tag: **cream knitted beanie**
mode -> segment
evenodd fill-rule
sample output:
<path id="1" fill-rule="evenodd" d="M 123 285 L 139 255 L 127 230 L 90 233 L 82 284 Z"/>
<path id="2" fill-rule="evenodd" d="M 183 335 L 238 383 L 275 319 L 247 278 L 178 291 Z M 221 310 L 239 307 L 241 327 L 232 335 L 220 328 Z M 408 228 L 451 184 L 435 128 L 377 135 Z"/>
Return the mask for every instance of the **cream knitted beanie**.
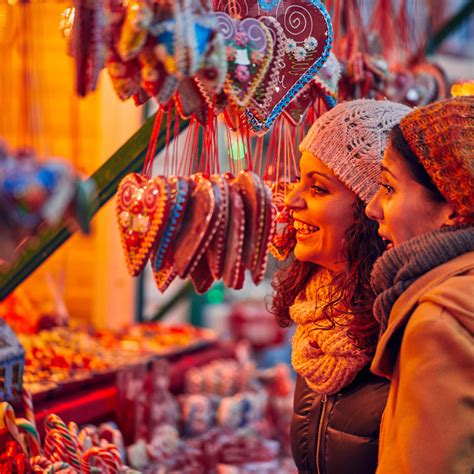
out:
<path id="1" fill-rule="evenodd" d="M 411 109 L 404 105 L 385 100 L 381 101 L 365 99 L 351 101 L 343 102 L 324 114 L 314 123 L 301 143 L 299 148 L 301 152 L 309 152 L 319 159 L 334 172 L 345 185 L 359 196 L 367 204 L 377 191 L 380 177 L 380 166 L 389 133 Z"/>

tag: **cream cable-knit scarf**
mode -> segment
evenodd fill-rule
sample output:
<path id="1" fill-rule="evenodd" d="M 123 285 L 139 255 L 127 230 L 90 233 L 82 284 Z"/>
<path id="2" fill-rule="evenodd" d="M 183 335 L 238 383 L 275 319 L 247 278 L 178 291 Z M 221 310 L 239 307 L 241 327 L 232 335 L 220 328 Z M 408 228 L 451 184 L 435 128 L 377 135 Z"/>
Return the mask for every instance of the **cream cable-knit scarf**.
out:
<path id="1" fill-rule="evenodd" d="M 321 309 L 328 299 L 328 290 L 331 280 L 327 272 L 319 273 L 311 279 L 306 287 L 297 297 L 294 304 L 290 308 L 290 316 L 297 326 L 292 342 L 292 363 L 294 370 L 304 378 L 311 389 L 318 393 L 331 394 L 336 393 L 353 381 L 357 374 L 371 359 L 370 351 L 357 348 L 353 341 L 347 335 L 348 328 L 347 323 L 352 316 L 340 316 L 334 328 L 326 329 L 332 325 L 323 317 Z"/>

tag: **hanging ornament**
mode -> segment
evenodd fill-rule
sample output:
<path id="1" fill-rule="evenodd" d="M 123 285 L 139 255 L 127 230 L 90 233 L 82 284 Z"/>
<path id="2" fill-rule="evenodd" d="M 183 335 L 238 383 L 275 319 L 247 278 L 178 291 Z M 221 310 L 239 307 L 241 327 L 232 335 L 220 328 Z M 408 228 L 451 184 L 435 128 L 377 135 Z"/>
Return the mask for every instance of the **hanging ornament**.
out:
<path id="1" fill-rule="evenodd" d="M 218 15 L 219 29 L 230 46 L 244 42 L 238 28 L 232 26 L 229 19 L 237 20 L 241 24 L 250 18 L 259 21 L 259 28 L 255 27 L 258 38 L 263 26 L 270 30 L 274 45 L 270 64 L 268 68 L 267 77 L 275 87 L 272 91 L 271 100 L 261 92 L 254 104 L 254 110 L 250 107 L 245 109 L 245 117 L 250 127 L 257 133 L 266 132 L 288 104 L 314 76 L 327 59 L 332 41 L 332 28 L 329 16 L 323 4 L 316 0 L 299 0 L 288 2 L 282 0 L 272 3 L 259 1 L 250 3 L 239 0 L 226 1 L 219 0 L 214 8 L 223 14 Z M 235 48 L 235 64 L 249 60 L 250 66 L 255 64 L 250 58 L 248 52 L 245 56 L 240 49 Z M 238 68 L 240 78 L 251 75 L 240 73 L 243 68 Z M 249 41 L 253 37 L 248 35 Z"/>

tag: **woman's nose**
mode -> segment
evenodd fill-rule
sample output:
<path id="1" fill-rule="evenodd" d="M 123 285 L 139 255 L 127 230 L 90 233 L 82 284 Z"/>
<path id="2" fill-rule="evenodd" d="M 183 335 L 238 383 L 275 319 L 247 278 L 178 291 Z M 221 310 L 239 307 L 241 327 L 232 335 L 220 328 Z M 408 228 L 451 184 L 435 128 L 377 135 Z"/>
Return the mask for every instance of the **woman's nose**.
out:
<path id="1" fill-rule="evenodd" d="M 289 208 L 294 210 L 298 209 L 302 209 L 306 207 L 306 203 L 303 197 L 298 185 L 290 192 L 286 195 L 285 200 L 285 206 Z"/>
<path id="2" fill-rule="evenodd" d="M 380 189 L 369 202 L 366 207 L 365 213 L 369 218 L 378 222 L 382 220 L 383 216 L 383 210 L 380 201 Z"/>

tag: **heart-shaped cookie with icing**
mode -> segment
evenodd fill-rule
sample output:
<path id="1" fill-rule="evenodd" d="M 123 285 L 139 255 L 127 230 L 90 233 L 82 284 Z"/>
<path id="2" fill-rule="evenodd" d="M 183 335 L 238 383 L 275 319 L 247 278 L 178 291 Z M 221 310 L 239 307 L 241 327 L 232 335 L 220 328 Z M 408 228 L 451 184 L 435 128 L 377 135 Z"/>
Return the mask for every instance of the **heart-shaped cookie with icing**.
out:
<path id="1" fill-rule="evenodd" d="M 212 182 L 219 187 L 221 198 L 222 218 L 218 226 L 215 234 L 205 254 L 211 273 L 215 280 L 219 280 L 222 276 L 223 273 L 226 247 L 226 240 L 229 224 L 230 204 L 229 185 L 226 179 L 218 175 L 213 175 L 211 178 Z"/>
<path id="2" fill-rule="evenodd" d="M 245 236 L 243 252 L 243 260 L 247 269 L 252 269 L 255 254 L 258 252 L 258 247 L 261 241 L 261 237 L 263 233 L 265 204 L 265 196 L 263 184 L 255 173 L 251 171 L 242 171 L 237 177 L 237 181 L 244 205 L 245 213 Z"/>
<path id="3" fill-rule="evenodd" d="M 168 260 L 163 265 L 159 271 L 153 271 L 153 276 L 158 290 L 163 294 L 177 276 L 177 271 L 172 261 Z"/>
<path id="4" fill-rule="evenodd" d="M 189 198 L 189 185 L 187 179 L 173 176 L 167 179 L 170 187 L 170 197 L 169 201 L 170 207 L 168 219 L 160 240 L 152 252 L 151 259 L 152 267 L 155 272 L 160 270 L 164 263 L 170 259 L 172 244 L 181 227 Z"/>
<path id="5" fill-rule="evenodd" d="M 175 266 L 180 277 L 185 279 L 197 264 L 200 258 L 206 250 L 217 229 L 215 221 L 220 220 L 222 212 L 220 208 L 220 195 L 216 196 L 211 182 L 205 179 L 200 179 L 196 184 L 190 195 L 190 200 L 187 207 L 181 228 L 177 235 L 173 245 L 173 253 Z"/>
<path id="6" fill-rule="evenodd" d="M 230 288 L 237 289 L 241 289 L 243 285 L 245 274 L 245 266 L 242 256 L 244 243 L 246 222 L 245 221 L 245 212 L 243 200 L 240 194 L 238 185 L 233 178 L 228 177 L 229 189 L 229 222 L 227 232 L 225 257 L 224 261 L 223 278 L 225 285 Z"/>
<path id="7" fill-rule="evenodd" d="M 259 242 L 253 258 L 250 271 L 251 271 L 252 280 L 258 285 L 263 279 L 265 274 L 268 258 L 269 248 L 273 238 L 275 226 L 276 207 L 273 204 L 271 189 L 262 182 L 263 191 L 265 196 L 264 203 L 264 208 L 262 213 L 262 217 L 263 224 Z"/>
<path id="8" fill-rule="evenodd" d="M 285 37 L 285 54 L 282 59 L 278 61 L 278 54 L 273 53 L 271 62 L 266 73 L 267 77 L 275 77 L 275 68 L 278 68 L 278 79 L 272 92 L 271 99 L 266 105 L 265 110 L 261 110 L 258 115 L 248 107 L 245 111 L 247 121 L 251 128 L 259 134 L 269 129 L 275 120 L 289 103 L 313 77 L 326 60 L 329 53 L 332 41 L 332 27 L 328 13 L 321 0 L 237 0 L 230 2 L 226 0 L 217 0 L 215 6 L 216 12 L 222 12 L 232 17 L 237 11 L 241 22 L 251 18 L 257 19 L 263 24 L 262 17 L 273 17 L 280 25 Z M 272 40 L 278 42 L 274 34 L 276 29 L 272 28 Z"/>
<path id="9" fill-rule="evenodd" d="M 214 278 L 212 274 L 206 257 L 202 256 L 197 264 L 190 274 L 190 277 L 193 283 L 196 293 L 202 294 L 208 291 L 214 282 Z"/>
<path id="10" fill-rule="evenodd" d="M 248 105 L 255 91 L 265 77 L 273 55 L 273 39 L 268 28 L 256 18 L 245 18 L 241 20 L 233 18 L 225 12 L 215 12 L 218 29 L 224 38 L 227 54 L 228 69 L 224 85 L 224 89 L 232 101 L 239 106 L 244 107 Z"/>
<path id="11" fill-rule="evenodd" d="M 138 174 L 134 173 L 126 176 L 119 184 L 116 201 L 116 214 L 123 248 L 129 273 L 133 276 L 138 275 L 143 269 L 154 246 L 160 238 L 164 227 L 164 222 L 167 218 L 168 200 L 168 187 L 165 179 L 149 179 Z"/>

